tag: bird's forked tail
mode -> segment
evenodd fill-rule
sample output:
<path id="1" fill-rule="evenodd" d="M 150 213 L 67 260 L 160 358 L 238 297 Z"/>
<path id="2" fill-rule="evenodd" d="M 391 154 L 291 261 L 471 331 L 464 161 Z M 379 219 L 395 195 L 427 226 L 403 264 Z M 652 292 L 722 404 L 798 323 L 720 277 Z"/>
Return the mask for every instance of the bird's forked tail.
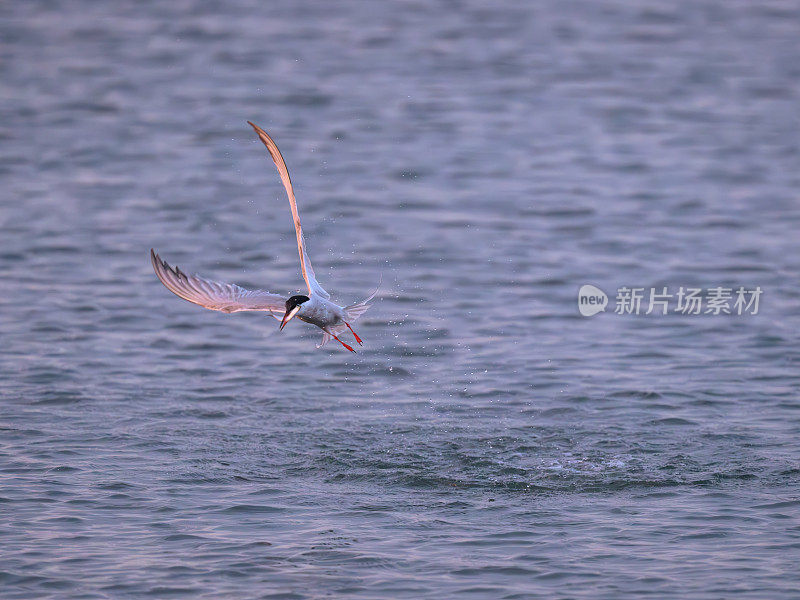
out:
<path id="1" fill-rule="evenodd" d="M 375 289 L 368 297 L 361 301 L 344 307 L 344 310 L 347 316 L 347 322 L 353 322 L 359 318 L 370 306 L 369 302 L 375 297 L 379 290 L 382 283 L 382 275 L 378 285 Z"/>
<path id="2" fill-rule="evenodd" d="M 373 299 L 378 292 L 382 281 L 382 276 L 381 280 L 376 288 L 368 297 L 361 301 L 344 307 L 347 323 L 353 323 L 370 308 L 369 302 Z M 330 329 L 333 334 L 337 335 L 344 331 L 348 327 L 342 323 Z M 316 348 L 320 348 L 329 342 L 333 336 L 324 331 L 321 343 Z"/>

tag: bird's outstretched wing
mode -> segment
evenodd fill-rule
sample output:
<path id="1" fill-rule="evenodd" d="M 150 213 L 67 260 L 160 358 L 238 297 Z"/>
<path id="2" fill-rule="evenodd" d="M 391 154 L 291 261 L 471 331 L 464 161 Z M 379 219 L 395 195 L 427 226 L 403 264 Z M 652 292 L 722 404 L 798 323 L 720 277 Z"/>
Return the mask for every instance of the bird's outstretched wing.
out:
<path id="1" fill-rule="evenodd" d="M 303 235 L 293 188 L 286 164 L 276 144 L 266 132 L 252 122 L 247 122 L 255 131 L 268 150 L 278 170 L 281 179 L 287 193 L 295 227 L 302 274 L 310 293 L 326 299 L 331 297 L 318 282 L 306 250 L 306 246 Z"/>
<path id="2" fill-rule="evenodd" d="M 273 314 L 276 318 L 281 319 L 276 313 L 282 314 L 285 310 L 285 300 L 282 296 L 261 290 L 247 290 L 237 285 L 211 281 L 195 275 L 187 275 L 178 268 L 170 265 L 151 249 L 151 260 L 156 274 L 165 287 L 181 298 L 209 309 L 229 313 L 241 311 L 267 311 Z"/>

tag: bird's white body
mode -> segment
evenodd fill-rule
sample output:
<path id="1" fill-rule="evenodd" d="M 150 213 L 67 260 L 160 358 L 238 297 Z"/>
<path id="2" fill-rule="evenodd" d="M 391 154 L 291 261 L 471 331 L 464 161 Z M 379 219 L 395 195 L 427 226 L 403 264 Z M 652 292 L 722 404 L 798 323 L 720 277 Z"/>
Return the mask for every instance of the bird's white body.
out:
<path id="1" fill-rule="evenodd" d="M 323 299 L 313 294 L 308 301 L 299 305 L 299 309 L 295 316 L 303 321 L 317 326 L 324 330 L 342 325 L 347 317 L 344 308 L 328 300 Z"/>
<path id="2" fill-rule="evenodd" d="M 368 302 L 376 295 L 377 289 L 365 300 L 343 307 L 330 301 L 330 296 L 317 280 L 307 252 L 292 185 L 286 165 L 275 142 L 260 128 L 248 121 L 268 150 L 275 163 L 288 196 L 296 233 L 300 262 L 301 272 L 308 288 L 308 296 L 292 296 L 288 298 L 262 290 L 248 290 L 236 285 L 212 281 L 196 275 L 187 275 L 178 268 L 170 266 L 151 249 L 151 260 L 157 276 L 168 289 L 180 297 L 209 309 L 228 313 L 243 311 L 267 311 L 281 322 L 281 330 L 295 315 L 302 321 L 318 326 L 324 333 L 319 348 L 333 338 L 340 342 L 346 349 L 355 352 L 350 346 L 340 340 L 338 336 L 349 328 L 359 345 L 362 341 L 350 325 L 369 308 Z M 282 317 L 275 313 L 284 312 Z"/>

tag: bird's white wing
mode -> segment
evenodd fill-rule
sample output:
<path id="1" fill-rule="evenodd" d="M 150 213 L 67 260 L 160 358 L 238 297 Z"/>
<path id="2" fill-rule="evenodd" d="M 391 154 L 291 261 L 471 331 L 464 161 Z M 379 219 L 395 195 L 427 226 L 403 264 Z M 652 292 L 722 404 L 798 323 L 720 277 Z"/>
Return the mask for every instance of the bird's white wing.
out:
<path id="1" fill-rule="evenodd" d="M 187 275 L 178 268 L 170 265 L 151 249 L 151 260 L 156 274 L 165 287 L 181 298 L 209 309 L 229 313 L 241 311 L 269 311 L 275 318 L 280 319 L 276 313 L 282 314 L 285 310 L 285 300 L 282 296 L 261 290 L 247 290 L 237 285 L 211 281 L 195 275 Z"/>
<path id="2" fill-rule="evenodd" d="M 310 293 L 315 294 L 329 300 L 330 296 L 318 282 L 306 250 L 306 246 L 303 235 L 293 188 L 286 164 L 276 144 L 266 132 L 252 122 L 248 121 L 268 150 L 278 170 L 281 179 L 287 193 L 295 227 L 302 274 Z"/>

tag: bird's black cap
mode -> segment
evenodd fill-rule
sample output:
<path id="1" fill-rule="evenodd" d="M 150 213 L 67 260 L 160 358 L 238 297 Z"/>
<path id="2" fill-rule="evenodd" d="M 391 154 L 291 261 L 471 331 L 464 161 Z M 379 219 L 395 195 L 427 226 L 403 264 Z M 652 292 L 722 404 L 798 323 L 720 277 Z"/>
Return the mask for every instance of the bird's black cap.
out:
<path id="1" fill-rule="evenodd" d="M 287 312 L 292 310 L 295 307 L 309 300 L 310 298 L 304 295 L 294 295 L 287 299 L 285 304 Z"/>

